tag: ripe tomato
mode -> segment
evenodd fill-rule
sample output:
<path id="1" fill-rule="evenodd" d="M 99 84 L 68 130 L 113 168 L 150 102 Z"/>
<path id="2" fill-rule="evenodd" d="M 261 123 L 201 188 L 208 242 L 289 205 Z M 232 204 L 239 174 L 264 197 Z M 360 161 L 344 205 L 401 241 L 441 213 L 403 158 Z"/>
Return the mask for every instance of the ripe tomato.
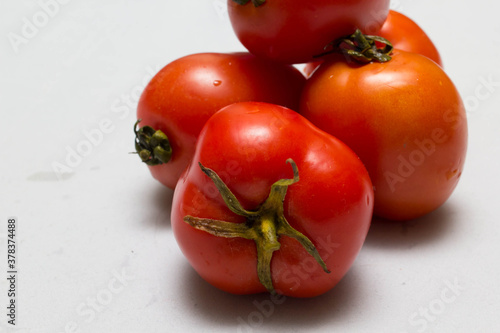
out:
<path id="1" fill-rule="evenodd" d="M 166 66 L 153 78 L 144 91 L 138 104 L 137 117 L 142 120 L 140 126 L 150 126 L 137 131 L 136 147 L 141 157 L 148 165 L 153 177 L 169 188 L 174 188 L 179 176 L 188 164 L 194 152 L 196 140 L 201 129 L 209 117 L 223 107 L 236 102 L 257 101 L 273 103 L 294 109 L 298 109 L 300 93 L 305 83 L 305 78 L 298 70 L 291 66 L 273 63 L 258 58 L 248 53 L 220 54 L 214 53 L 193 54 L 176 60 Z M 156 129 L 164 133 L 154 134 Z"/>
<path id="2" fill-rule="evenodd" d="M 419 217 L 441 206 L 451 194 L 458 182 L 464 165 L 467 142 L 467 126 L 464 105 L 453 83 L 440 66 L 422 55 L 395 50 L 390 61 L 385 63 L 371 63 L 364 65 L 346 61 L 343 55 L 335 55 L 317 69 L 307 83 L 302 96 L 300 112 L 320 128 L 342 140 L 358 154 L 368 170 L 375 188 L 375 204 L 374 213 L 380 217 L 395 220 L 406 220 Z"/>
<path id="3" fill-rule="evenodd" d="M 257 7 L 251 1 L 243 5 L 236 3 L 241 1 L 228 0 L 228 10 L 233 29 L 241 42 L 250 52 L 258 56 L 286 63 L 303 63 L 312 61 L 314 56 L 321 54 L 329 43 L 340 37 L 351 34 L 358 28 L 365 32 L 377 33 L 388 15 L 390 0 L 267 0 L 261 5 Z"/>
<path id="4" fill-rule="evenodd" d="M 434 61 L 442 67 L 443 65 L 440 55 L 436 47 L 430 38 L 420 26 L 408 17 L 396 11 L 391 10 L 387 18 L 378 35 L 387 39 L 391 42 L 394 48 L 409 52 L 417 53 L 425 56 Z"/>
<path id="5" fill-rule="evenodd" d="M 387 19 L 380 30 L 377 35 L 390 41 L 394 48 L 397 49 L 409 52 L 418 53 L 427 57 L 434 61 L 442 67 L 443 67 L 442 61 L 439 53 L 436 47 L 429 37 L 419 25 L 406 16 L 394 10 L 390 10 Z M 315 61 L 307 64 L 304 68 L 304 72 L 308 78 L 323 61 Z"/>
<path id="6" fill-rule="evenodd" d="M 297 113 L 285 108 L 270 104 L 249 102 L 234 104 L 222 109 L 210 118 L 201 132 L 193 160 L 179 180 L 174 193 L 171 221 L 174 234 L 182 251 L 194 269 L 207 281 L 218 288 L 234 294 L 250 294 L 268 291 L 296 297 L 312 297 L 328 291 L 342 278 L 352 264 L 363 243 L 370 225 L 373 205 L 373 188 L 367 172 L 357 156 L 342 142 L 318 129 Z"/>

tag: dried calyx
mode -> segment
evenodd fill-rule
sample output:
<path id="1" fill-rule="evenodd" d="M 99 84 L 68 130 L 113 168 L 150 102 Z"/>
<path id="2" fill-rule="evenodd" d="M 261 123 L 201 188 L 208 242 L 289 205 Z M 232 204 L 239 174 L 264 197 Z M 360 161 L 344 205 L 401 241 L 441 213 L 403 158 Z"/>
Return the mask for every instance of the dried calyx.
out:
<path id="1" fill-rule="evenodd" d="M 325 46 L 325 52 L 315 57 L 320 57 L 334 53 L 343 53 L 349 59 L 351 59 L 361 63 L 368 63 L 374 61 L 381 62 L 381 63 L 390 61 L 392 59 L 390 55 L 392 53 L 393 47 L 389 40 L 379 36 L 365 35 L 358 28 L 352 35 L 346 36 L 338 39 Z"/>
<path id="2" fill-rule="evenodd" d="M 278 239 L 282 236 L 287 236 L 296 239 L 318 263 L 326 273 L 330 273 L 316 248 L 309 238 L 292 227 L 285 218 L 283 204 L 288 187 L 299 181 L 298 168 L 293 160 L 289 159 L 286 161 L 292 166 L 294 174 L 293 179 L 280 179 L 272 185 L 268 198 L 254 211 L 245 210 L 235 196 L 221 179 L 216 172 L 198 163 L 203 172 L 213 181 L 229 209 L 236 214 L 246 218 L 246 223 L 236 223 L 190 216 L 185 216 L 184 221 L 193 227 L 218 237 L 233 238 L 241 238 L 253 240 L 257 248 L 257 272 L 260 281 L 270 293 L 276 293 L 272 280 L 270 263 L 274 252 L 279 250 L 281 245 Z"/>
<path id="3" fill-rule="evenodd" d="M 144 163 L 151 166 L 166 163 L 170 161 L 172 154 L 172 149 L 168 137 L 160 130 L 156 130 L 149 126 L 144 126 L 139 129 L 137 128 L 141 120 L 140 118 L 134 126 L 136 152 Z"/>

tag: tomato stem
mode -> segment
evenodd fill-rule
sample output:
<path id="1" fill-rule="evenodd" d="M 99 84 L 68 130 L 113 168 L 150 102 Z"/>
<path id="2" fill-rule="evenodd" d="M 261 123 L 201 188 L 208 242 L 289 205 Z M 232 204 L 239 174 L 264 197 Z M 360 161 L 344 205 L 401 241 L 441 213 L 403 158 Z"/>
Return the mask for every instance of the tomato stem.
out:
<path id="1" fill-rule="evenodd" d="M 292 167 L 294 174 L 293 179 L 280 179 L 272 185 L 268 197 L 256 211 L 245 210 L 235 196 L 221 179 L 216 172 L 199 164 L 202 171 L 213 181 L 229 209 L 234 213 L 246 218 L 246 223 L 235 223 L 205 218 L 186 216 L 184 221 L 195 228 L 209 233 L 217 237 L 250 239 L 255 242 L 257 250 L 257 271 L 260 282 L 271 294 L 276 294 L 272 281 L 271 266 L 272 253 L 280 249 L 279 237 L 286 236 L 296 239 L 318 263 L 326 273 L 330 272 L 313 243 L 304 235 L 292 227 L 285 218 L 283 204 L 288 187 L 298 182 L 299 178 L 298 168 L 292 159 L 286 160 Z"/>
<path id="2" fill-rule="evenodd" d="M 135 145 L 136 151 L 143 162 L 152 166 L 170 162 L 172 154 L 172 149 L 167 136 L 160 130 L 155 130 L 149 126 L 144 126 L 138 130 L 137 128 L 141 120 L 140 118 L 134 125 L 135 141 Z"/>
<path id="3" fill-rule="evenodd" d="M 263 5 L 266 1 L 267 0 L 251 0 L 253 4 L 256 7 Z M 235 2 L 240 5 L 246 5 L 250 0 L 232 0 Z"/>
<path id="4" fill-rule="evenodd" d="M 348 59 L 352 59 L 360 63 L 369 63 L 373 61 L 377 61 L 382 63 L 390 61 L 392 59 L 390 55 L 392 53 L 393 47 L 389 40 L 379 36 L 365 35 L 358 28 L 352 35 L 346 36 L 338 39 L 325 46 L 325 50 L 327 51 L 315 57 L 320 57 L 334 53 L 343 53 Z M 378 47 L 383 43 L 383 48 Z"/>

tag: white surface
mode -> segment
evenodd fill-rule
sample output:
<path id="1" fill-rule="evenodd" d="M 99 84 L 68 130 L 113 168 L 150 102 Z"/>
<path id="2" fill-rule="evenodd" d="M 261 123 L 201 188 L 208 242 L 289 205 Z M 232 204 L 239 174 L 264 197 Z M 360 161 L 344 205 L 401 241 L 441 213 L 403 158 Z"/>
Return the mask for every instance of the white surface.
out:
<path id="1" fill-rule="evenodd" d="M 154 72 L 172 60 L 191 53 L 208 51 L 223 52 L 243 50 L 229 26 L 222 0 L 72 1 L 60 6 L 57 12 L 15 52 L 8 38 L 9 33 L 21 34 L 24 23 L 42 10 L 37 1 L 0 1 L 0 92 L 1 128 L 0 171 L 0 272 L 6 272 L 5 222 L 10 215 L 18 218 L 19 267 L 18 332 L 265 332 L 492 332 L 500 330 L 500 250 L 499 197 L 500 142 L 498 133 L 500 94 L 500 22 L 497 17 L 500 5 L 490 0 L 399 0 L 392 6 L 413 18 L 427 31 L 440 50 L 446 70 L 469 105 L 470 144 L 465 172 L 457 189 L 447 204 L 430 216 L 404 224 L 375 224 L 352 270 L 338 286 L 322 297 L 304 300 L 288 299 L 271 307 L 268 295 L 236 297 L 207 286 L 191 269 L 175 244 L 169 220 L 171 193 L 154 180 L 132 152 L 136 97 Z M 68 152 L 87 140 L 84 132 L 94 130 L 107 119 L 108 131 L 81 161 L 73 161 L 72 173 L 58 180 L 52 168 L 53 162 L 66 163 Z M 0 278 L 0 331 L 10 331 L 6 324 L 7 279 Z M 483 81 L 492 80 L 496 84 L 486 87 Z"/>

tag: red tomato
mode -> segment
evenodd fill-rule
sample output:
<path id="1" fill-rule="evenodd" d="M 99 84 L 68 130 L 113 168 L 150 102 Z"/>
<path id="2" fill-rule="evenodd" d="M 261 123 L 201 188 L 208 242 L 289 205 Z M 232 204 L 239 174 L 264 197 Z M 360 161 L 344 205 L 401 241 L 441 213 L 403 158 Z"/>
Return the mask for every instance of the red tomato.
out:
<path id="1" fill-rule="evenodd" d="M 357 156 L 342 142 L 318 129 L 297 113 L 276 105 L 249 102 L 233 104 L 223 109 L 210 118 L 201 132 L 193 160 L 179 181 L 174 193 L 171 223 L 175 237 L 182 251 L 194 269 L 207 281 L 218 288 L 234 294 L 250 294 L 268 291 L 296 297 L 312 297 L 328 291 L 345 275 L 360 250 L 369 228 L 373 205 L 373 188 L 367 172 Z M 226 188 L 224 199 L 209 174 L 217 173 L 221 180 L 219 185 Z M 297 241 L 297 230 L 308 240 Z M 304 245 L 307 241 L 312 243 L 307 252 Z M 319 258 L 313 256 L 315 249 Z M 202 171 L 198 163 L 204 166 Z"/>
<path id="2" fill-rule="evenodd" d="M 394 48 L 409 52 L 417 53 L 425 56 L 434 61 L 442 67 L 443 65 L 440 55 L 436 47 L 429 37 L 420 26 L 408 17 L 398 12 L 391 10 L 386 21 L 382 27 L 378 35 L 387 39 L 393 44 Z"/>
<path id="3" fill-rule="evenodd" d="M 346 62 L 343 55 L 336 55 L 317 69 L 307 83 L 302 96 L 300 112 L 320 128 L 342 140 L 358 154 L 368 170 L 375 188 L 375 204 L 374 213 L 380 217 L 395 220 L 406 220 L 419 217 L 441 206 L 449 197 L 459 181 L 465 161 L 467 141 L 467 126 L 464 105 L 453 83 L 440 66 L 422 55 L 395 50 L 390 61 L 385 63 L 371 63 L 364 65 Z"/>
<path id="4" fill-rule="evenodd" d="M 424 31 L 416 23 L 406 16 L 396 11 L 390 10 L 389 14 L 379 33 L 377 35 L 390 41 L 394 48 L 409 52 L 417 53 L 425 56 L 434 61 L 442 67 L 443 67 L 442 61 L 439 53 L 435 45 Z M 323 61 L 315 61 L 307 64 L 304 68 L 304 72 L 308 78 L 320 64 Z"/>
<path id="5" fill-rule="evenodd" d="M 299 105 L 300 93 L 305 83 L 305 78 L 298 70 L 291 66 L 273 63 L 255 57 L 247 53 L 224 54 L 204 53 L 183 57 L 167 65 L 151 80 L 140 98 L 137 113 L 138 119 L 142 119 L 140 126 L 150 126 L 147 132 L 138 134 L 141 143 L 137 149 L 147 162 L 153 177 L 169 188 L 174 188 L 179 176 L 188 164 L 194 152 L 196 140 L 201 129 L 209 117 L 223 107 L 236 102 L 251 101 L 267 102 L 285 106 L 297 110 Z M 154 130 L 160 130 L 169 138 L 163 140 L 166 147 L 155 149 L 162 152 L 170 146 L 172 151 L 169 162 L 169 154 L 165 154 L 167 162 L 159 164 L 152 152 L 161 140 L 150 140 Z"/>
<path id="6" fill-rule="evenodd" d="M 358 28 L 365 32 L 376 33 L 387 18 L 390 0 L 268 0 L 256 8 L 251 1 L 242 6 L 233 0 L 228 0 L 228 10 L 233 29 L 241 42 L 250 52 L 258 56 L 286 63 L 303 63 L 312 61 L 314 56 L 324 53 L 325 46 L 340 37 L 351 34 Z"/>

